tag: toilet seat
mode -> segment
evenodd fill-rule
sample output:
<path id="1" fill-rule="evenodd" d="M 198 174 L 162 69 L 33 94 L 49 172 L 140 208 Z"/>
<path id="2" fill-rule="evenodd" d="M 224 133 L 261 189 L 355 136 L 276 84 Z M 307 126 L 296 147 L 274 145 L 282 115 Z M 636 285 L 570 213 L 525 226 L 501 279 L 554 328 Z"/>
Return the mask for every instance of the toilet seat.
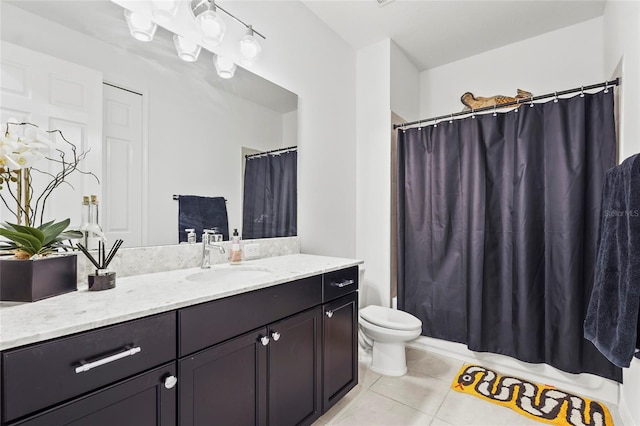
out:
<path id="1" fill-rule="evenodd" d="M 422 323 L 419 319 L 409 313 L 385 307 L 373 305 L 370 305 L 360 310 L 360 316 L 365 320 L 371 324 L 381 327 L 394 330 L 409 331 L 421 329 Z"/>

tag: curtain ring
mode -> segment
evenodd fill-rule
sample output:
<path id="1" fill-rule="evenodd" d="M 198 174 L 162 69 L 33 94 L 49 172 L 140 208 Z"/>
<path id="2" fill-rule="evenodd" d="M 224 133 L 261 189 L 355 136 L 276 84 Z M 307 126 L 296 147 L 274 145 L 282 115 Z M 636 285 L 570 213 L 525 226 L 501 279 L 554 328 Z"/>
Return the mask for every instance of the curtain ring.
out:
<path id="1" fill-rule="evenodd" d="M 451 113 L 449 123 L 453 123 L 453 113 Z"/>
<path id="2" fill-rule="evenodd" d="M 514 112 L 516 112 L 517 113 L 519 109 L 519 99 L 516 99 L 516 109 L 515 107 Z"/>
<path id="3" fill-rule="evenodd" d="M 608 93 L 609 91 L 608 81 L 607 83 L 605 80 L 604 85 L 604 93 Z"/>
<path id="4" fill-rule="evenodd" d="M 471 112 L 472 112 L 471 118 L 474 119 L 475 119 L 475 109 L 472 108 Z"/>
<path id="5" fill-rule="evenodd" d="M 558 96 L 557 91 L 553 93 L 555 94 L 554 101 L 552 102 L 557 103 L 558 101 Z"/>
<path id="6" fill-rule="evenodd" d="M 418 124 L 418 131 L 421 131 L 422 130 L 421 123 L 423 122 L 419 121 Z"/>
<path id="7" fill-rule="evenodd" d="M 533 94 L 530 98 L 530 108 L 533 108 L 534 107 L 533 98 Z"/>
<path id="8" fill-rule="evenodd" d="M 435 120 L 434 118 L 434 123 L 433 127 L 436 128 L 437 128 L 438 124 L 437 117 Z"/>
<path id="9" fill-rule="evenodd" d="M 493 115 L 493 117 L 496 117 L 497 115 L 497 110 L 496 112 L 497 106 L 498 105 L 494 104 Z"/>
<path id="10" fill-rule="evenodd" d="M 584 86 L 581 86 L 581 90 L 580 97 L 582 97 L 583 98 L 585 94 L 584 93 Z"/>

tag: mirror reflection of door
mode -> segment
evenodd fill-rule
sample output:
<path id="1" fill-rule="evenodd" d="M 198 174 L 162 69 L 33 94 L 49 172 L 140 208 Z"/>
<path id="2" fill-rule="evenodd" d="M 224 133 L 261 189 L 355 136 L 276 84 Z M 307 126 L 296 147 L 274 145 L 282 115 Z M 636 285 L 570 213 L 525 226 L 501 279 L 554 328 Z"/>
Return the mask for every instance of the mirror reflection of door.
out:
<path id="1" fill-rule="evenodd" d="M 143 157 L 142 120 L 142 95 L 134 92 L 105 83 L 103 87 L 104 110 L 103 173 L 104 202 L 102 208 L 104 215 L 103 229 L 110 244 L 117 239 L 123 239 L 125 248 L 141 246 L 143 242 L 143 235 L 146 230 L 143 225 L 142 217 L 143 183 Z"/>
<path id="2" fill-rule="evenodd" d="M 78 153 L 90 151 L 78 166 L 81 170 L 92 173 L 101 180 L 101 159 L 100 136 L 102 132 L 101 72 L 10 43 L 2 41 L 0 48 L 2 55 L 0 59 L 0 91 L 2 95 L 2 104 L 0 108 L 0 123 L 11 119 L 34 124 L 44 130 L 60 130 L 66 139 L 76 147 Z M 80 227 L 82 195 L 96 194 L 100 196 L 98 180 L 89 174 L 73 173 L 65 177 L 65 183 L 56 188 L 52 196 L 47 199 L 43 214 L 34 219 L 36 226 L 41 224 L 41 216 L 43 221 L 71 219 L 71 228 Z M 60 169 L 53 161 L 38 161 L 32 171 L 34 202 L 52 178 L 47 173 L 56 174 Z M 68 158 L 73 158 L 71 147 L 55 132 L 49 135 L 55 147 Z M 11 211 L 0 202 L 0 221 L 16 222 L 14 204 L 9 202 Z"/>

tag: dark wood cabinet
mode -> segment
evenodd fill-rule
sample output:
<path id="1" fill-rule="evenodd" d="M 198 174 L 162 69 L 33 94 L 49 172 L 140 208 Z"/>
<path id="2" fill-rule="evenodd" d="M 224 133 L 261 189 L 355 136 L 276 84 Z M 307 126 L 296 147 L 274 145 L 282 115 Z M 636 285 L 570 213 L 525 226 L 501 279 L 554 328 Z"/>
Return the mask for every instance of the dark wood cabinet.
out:
<path id="1" fill-rule="evenodd" d="M 323 339 L 322 343 L 323 353 L 323 363 L 322 367 L 323 381 L 323 412 L 325 412 L 354 387 L 358 381 L 358 292 L 353 292 L 345 296 L 323 305 Z"/>
<path id="2" fill-rule="evenodd" d="M 176 312 L 170 312 L 106 327 L 21 348 L 9 350 L 2 353 L 3 386 L 2 401 L 3 421 L 8 422 L 89 392 L 176 359 Z"/>
<path id="3" fill-rule="evenodd" d="M 321 408 L 320 379 L 321 309 L 316 307 L 214 346 L 180 360 L 179 365 L 179 375 L 181 379 L 179 394 L 179 417 L 181 426 L 213 425 L 274 425 L 280 426 L 310 424 L 319 417 Z"/>
<path id="4" fill-rule="evenodd" d="M 156 426 L 263 425 L 278 426 L 309 425 L 357 384 L 357 309 L 358 267 L 351 267 L 191 306 L 168 312 L 5 351 L 1 353 L 0 418 L 2 426 Z"/>
<path id="5" fill-rule="evenodd" d="M 270 341 L 268 345 L 268 425 L 283 426 L 303 424 L 310 424 L 321 415 L 321 379 L 320 375 L 321 355 L 321 310 L 319 306 L 273 324 L 269 328 Z"/>
<path id="6" fill-rule="evenodd" d="M 180 360 L 179 365 L 180 386 L 179 391 L 179 417 L 181 426 L 212 425 L 258 425 L 266 423 L 267 403 L 267 347 L 261 342 L 267 335 L 267 328 L 265 327 L 240 336 Z"/>
<path id="7" fill-rule="evenodd" d="M 52 409 L 17 423 L 11 426 L 146 426 L 176 426 L 176 387 L 170 379 L 176 375 L 175 362 L 121 382 Z"/>

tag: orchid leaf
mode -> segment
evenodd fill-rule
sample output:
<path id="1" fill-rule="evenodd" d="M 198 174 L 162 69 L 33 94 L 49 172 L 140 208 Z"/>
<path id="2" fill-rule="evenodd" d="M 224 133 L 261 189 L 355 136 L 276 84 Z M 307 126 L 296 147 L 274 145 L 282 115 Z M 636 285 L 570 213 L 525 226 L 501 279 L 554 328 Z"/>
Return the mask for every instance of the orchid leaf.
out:
<path id="1" fill-rule="evenodd" d="M 14 230 L 20 233 L 25 234 L 29 234 L 33 236 L 39 240 L 41 245 L 45 239 L 45 235 L 40 229 L 11 223 L 6 223 Z"/>
<path id="2" fill-rule="evenodd" d="M 42 226 L 41 229 L 44 235 L 44 241 L 43 245 L 46 246 L 50 244 L 55 241 L 58 237 L 69 225 L 71 219 L 66 219 L 66 220 L 56 223 L 51 224 L 46 226 Z"/>
<path id="3" fill-rule="evenodd" d="M 31 254 L 35 254 L 39 253 L 42 248 L 42 244 L 40 240 L 29 233 L 22 233 L 17 231 L 13 231 L 8 229 L 0 229 L 0 235 L 1 235 L 16 243 L 19 248 Z"/>

